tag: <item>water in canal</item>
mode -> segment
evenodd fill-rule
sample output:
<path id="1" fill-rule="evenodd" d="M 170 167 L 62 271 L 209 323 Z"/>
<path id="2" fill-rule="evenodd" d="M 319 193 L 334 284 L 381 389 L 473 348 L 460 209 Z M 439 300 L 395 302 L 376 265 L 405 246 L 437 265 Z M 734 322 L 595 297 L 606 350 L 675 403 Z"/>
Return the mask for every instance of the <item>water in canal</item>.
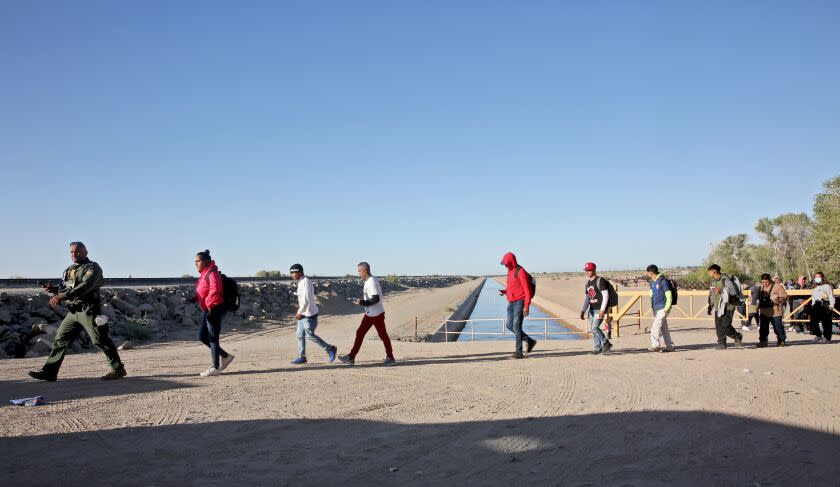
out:
<path id="1" fill-rule="evenodd" d="M 463 331 L 459 336 L 459 341 L 480 340 L 513 340 L 512 333 L 505 328 L 503 320 L 506 316 L 508 302 L 505 296 L 500 296 L 498 291 L 504 287 L 492 278 L 486 280 L 475 307 Z M 571 331 L 558 320 L 551 317 L 536 306 L 531 304 L 529 316 L 524 321 L 524 331 L 538 340 L 545 338 L 546 325 L 549 339 L 579 339 L 581 335 L 567 334 L 562 333 Z M 478 333 L 487 332 L 501 333 L 505 331 L 503 335 L 482 335 Z M 488 321 L 493 319 L 502 321 Z"/>

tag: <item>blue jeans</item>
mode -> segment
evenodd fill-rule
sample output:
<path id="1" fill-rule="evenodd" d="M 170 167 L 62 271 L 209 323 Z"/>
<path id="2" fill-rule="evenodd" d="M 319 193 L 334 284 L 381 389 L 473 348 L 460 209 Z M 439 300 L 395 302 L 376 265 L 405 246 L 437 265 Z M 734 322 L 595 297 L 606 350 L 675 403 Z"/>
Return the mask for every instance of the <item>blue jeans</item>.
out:
<path id="1" fill-rule="evenodd" d="M 516 300 L 518 301 L 509 302 L 507 309 L 507 313 L 506 328 L 512 332 L 515 339 L 516 352 L 522 352 L 523 345 L 523 341 L 528 341 L 532 339 L 523 331 L 523 318 L 524 300 Z"/>
<path id="2" fill-rule="evenodd" d="M 770 317 L 760 314 L 759 317 L 759 341 L 764 343 L 768 341 L 770 324 L 772 323 L 774 331 L 778 341 L 786 341 L 786 334 L 783 323 L 783 320 L 781 316 Z"/>
<path id="3" fill-rule="evenodd" d="M 199 340 L 211 349 L 212 368 L 219 368 L 219 357 L 228 358 L 228 353 L 222 349 L 219 342 L 222 320 L 227 311 L 221 306 L 217 306 L 213 312 L 212 317 L 205 311 L 203 316 L 202 323 L 199 332 Z"/>
<path id="4" fill-rule="evenodd" d="M 314 333 L 318 323 L 318 314 L 310 317 L 303 316 L 298 322 L 297 330 L 298 352 L 300 357 L 306 357 L 306 343 L 305 339 L 308 338 L 315 343 L 326 350 L 329 350 L 331 346 Z"/>
<path id="5" fill-rule="evenodd" d="M 602 351 L 604 344 L 608 343 L 608 339 L 601 330 L 600 326 L 603 320 L 598 318 L 599 310 L 589 309 L 589 319 L 591 324 L 591 328 L 595 349 L 597 351 Z"/>

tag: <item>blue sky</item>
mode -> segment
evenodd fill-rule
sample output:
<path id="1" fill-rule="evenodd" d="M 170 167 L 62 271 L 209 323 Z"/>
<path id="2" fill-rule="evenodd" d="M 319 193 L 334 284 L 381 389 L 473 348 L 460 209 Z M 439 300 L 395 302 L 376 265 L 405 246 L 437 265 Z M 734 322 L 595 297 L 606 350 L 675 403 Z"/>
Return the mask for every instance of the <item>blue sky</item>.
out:
<path id="1" fill-rule="evenodd" d="M 243 276 L 300 262 L 315 275 L 353 273 L 358 260 L 370 260 L 374 273 L 498 273 L 501 254 L 512 249 L 532 271 L 576 270 L 590 259 L 604 269 L 700 263 L 712 243 L 729 234 L 751 230 L 758 217 L 811 210 L 813 194 L 840 169 L 840 3 L 836 2 L 137 2 L 8 2 L 0 3 L 0 207 L 4 212 L 0 276 L 56 276 L 68 262 L 67 242 L 82 239 L 110 277 L 190 274 L 194 252 L 209 248 L 224 272 Z"/>

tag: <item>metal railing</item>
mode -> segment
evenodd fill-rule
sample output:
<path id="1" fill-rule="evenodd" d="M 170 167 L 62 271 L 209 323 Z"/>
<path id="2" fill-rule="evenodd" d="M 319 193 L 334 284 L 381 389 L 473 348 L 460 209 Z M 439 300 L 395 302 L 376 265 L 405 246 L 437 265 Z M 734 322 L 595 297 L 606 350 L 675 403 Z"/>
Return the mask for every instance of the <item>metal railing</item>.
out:
<path id="1" fill-rule="evenodd" d="M 437 332 L 444 334 L 444 342 L 457 341 L 460 336 L 470 336 L 470 341 L 474 341 L 476 336 L 495 336 L 514 335 L 505 327 L 506 319 L 502 318 L 482 318 L 480 319 L 454 320 L 445 320 L 442 327 L 444 329 Z M 525 327 L 525 323 L 543 321 L 543 332 L 535 332 L 528 330 L 528 335 L 542 335 L 545 340 L 551 339 L 551 335 L 577 335 L 588 336 L 588 332 L 580 331 L 555 331 L 549 330 L 549 322 L 556 322 L 557 326 L 563 326 L 562 322 L 556 318 L 548 317 L 525 317 L 523 320 L 523 330 Z M 475 323 L 489 323 L 495 322 L 499 323 L 500 332 L 492 331 L 475 331 Z M 450 324 L 453 324 L 452 329 L 462 323 L 465 325 L 459 330 L 450 330 Z M 449 340 L 449 335 L 456 335 L 455 339 Z"/>
<path id="2" fill-rule="evenodd" d="M 637 326 L 641 328 L 641 319 L 654 319 L 654 314 L 650 304 L 650 295 L 648 291 L 618 291 L 619 298 L 628 298 L 628 302 L 612 309 L 617 337 L 620 333 L 620 320 L 628 315 L 637 317 L 638 321 Z M 708 301 L 708 291 L 679 291 L 679 303 L 673 306 L 668 319 L 687 320 L 709 320 L 713 318 L 707 315 Z M 786 290 L 787 295 L 802 303 L 792 310 L 789 305 L 782 318 L 786 322 L 797 322 L 808 323 L 809 319 L 801 319 L 794 317 L 811 302 L 811 290 Z M 750 310 L 756 307 L 749 303 L 750 293 L 747 289 L 744 293 L 746 300 L 743 314 L 740 310 L 736 310 L 736 317 L 742 320 L 746 320 L 750 314 Z M 835 309 L 831 309 L 834 315 L 833 322 L 840 322 L 840 313 Z M 834 295 L 840 297 L 840 290 L 835 290 Z M 700 302 L 695 305 L 695 298 L 703 298 Z M 631 311 L 638 305 L 638 310 Z"/>

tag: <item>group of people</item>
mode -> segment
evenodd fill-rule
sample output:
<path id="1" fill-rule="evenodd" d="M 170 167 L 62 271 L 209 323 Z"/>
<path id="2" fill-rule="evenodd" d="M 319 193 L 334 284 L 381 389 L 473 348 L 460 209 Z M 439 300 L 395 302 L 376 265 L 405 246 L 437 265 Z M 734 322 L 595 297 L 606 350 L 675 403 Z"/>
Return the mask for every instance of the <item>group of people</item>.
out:
<path id="1" fill-rule="evenodd" d="M 771 278 L 769 274 L 763 274 L 758 282 L 748 287 L 744 285 L 744 289 L 749 289 L 751 310 L 747 313 L 745 304 L 737 309 L 744 318 L 741 324 L 743 330 L 750 331 L 753 319 L 761 332 L 761 320 L 772 318 L 777 338 L 784 335 L 784 326 L 783 317 L 787 312 L 791 319 L 787 332 L 803 333 L 807 322 L 809 331 L 815 336 L 814 340 L 820 343 L 831 340 L 832 330 L 831 322 L 833 310 L 839 303 L 833 294 L 834 287 L 826 279 L 822 272 L 817 272 L 812 279 L 800 275 L 796 280 L 790 279 L 783 284 L 778 275 Z M 808 301 L 805 296 L 788 294 L 790 290 L 809 290 L 812 298 Z M 768 307 L 771 301 L 773 305 L 772 315 Z M 764 299 L 765 307 L 760 306 L 761 298 Z"/>
<path id="2" fill-rule="evenodd" d="M 783 319 L 786 306 L 793 312 L 793 319 L 801 319 L 808 318 L 810 330 L 816 343 L 827 343 L 831 341 L 833 331 L 832 319 L 837 302 L 834 295 L 834 287 L 827 281 L 823 272 L 816 272 L 812 283 L 807 284 L 803 276 L 795 288 L 792 284 L 786 288 L 779 277 L 772 277 L 766 273 L 761 275 L 759 281 L 749 287 L 740 285 L 736 277 L 721 275 L 719 266 L 713 264 L 709 269 L 710 276 L 719 280 L 727 292 L 725 300 L 721 299 L 720 317 L 716 313 L 716 324 L 720 322 L 718 334 L 719 341 L 725 348 L 725 337 L 733 337 L 738 344 L 743 336 L 734 330 L 731 324 L 734 313 L 737 309 L 746 319 L 742 321 L 742 331 L 748 331 L 754 318 L 758 326 L 759 336 L 758 348 L 768 347 L 769 330 L 772 324 L 779 348 L 785 346 L 786 336 Z M 810 301 L 803 305 L 807 299 L 801 296 L 791 296 L 786 292 L 791 289 L 809 289 L 811 293 Z M 754 312 L 747 313 L 747 305 L 742 292 L 745 288 L 750 290 L 750 305 Z M 797 328 L 802 331 L 801 324 L 796 327 L 792 324 L 790 331 Z M 721 330 L 726 331 L 721 336 Z"/>
<path id="3" fill-rule="evenodd" d="M 396 363 L 385 323 L 385 311 L 382 300 L 382 291 L 378 279 L 372 275 L 370 265 L 366 262 L 361 262 L 357 265 L 358 275 L 363 280 L 362 297 L 353 301 L 364 308 L 364 314 L 351 349 L 346 355 L 337 355 L 337 347 L 327 342 L 316 334 L 319 314 L 313 282 L 305 274 L 302 264 L 295 264 L 290 267 L 290 275 L 297 287 L 298 306 L 295 315 L 297 326 L 296 334 L 298 349 L 297 356 L 290 363 L 294 365 L 307 364 L 306 343 L 308 339 L 324 350 L 329 363 L 333 363 L 337 357 L 343 364 L 354 365 L 356 356 L 360 351 L 364 338 L 372 326 L 375 328 L 384 346 L 386 356 L 381 365 L 390 366 Z M 211 257 L 208 249 L 196 254 L 195 264 L 199 274 L 195 296 L 196 304 L 203 310 L 204 314 L 199 334 L 200 341 L 210 348 L 211 356 L 211 367 L 198 375 L 205 377 L 220 375 L 233 360 L 234 356 L 221 348 L 219 341 L 222 319 L 227 311 L 225 304 L 222 277 L 215 262 Z"/>
<path id="4" fill-rule="evenodd" d="M 45 284 L 43 290 L 53 295 L 49 303 L 54 307 L 64 303 L 69 311 L 58 328 L 50 355 L 42 369 L 28 372 L 32 378 L 51 382 L 57 380 L 59 370 L 67 349 L 84 329 L 92 341 L 107 357 L 112 370 L 100 378 L 104 380 L 120 379 L 128 374 L 110 335 L 107 320 L 101 313 L 101 296 L 99 290 L 103 284 L 103 273 L 99 265 L 88 258 L 88 252 L 84 243 L 76 241 L 70 243 L 70 255 L 73 262 L 64 272 L 61 283 L 57 285 Z M 307 339 L 324 349 L 331 364 L 336 358 L 348 365 L 353 365 L 368 331 L 374 326 L 383 344 L 386 356 L 381 364 L 388 367 L 396 363 L 385 323 L 385 311 L 382 300 L 382 291 L 378 279 L 371 274 L 370 264 L 361 261 L 357 266 L 359 277 L 363 280 L 362 297 L 353 301 L 365 309 L 351 349 L 346 355 L 337 355 L 337 347 L 329 344 L 316 334 L 319 313 L 313 283 L 304 273 L 303 267 L 299 264 L 291 265 L 290 273 L 297 286 L 298 307 L 296 311 L 297 327 L 298 355 L 291 363 L 296 365 L 307 364 L 306 347 Z M 195 289 L 194 303 L 203 311 L 198 339 L 210 349 L 211 366 L 198 374 L 202 377 L 219 376 L 236 358 L 220 346 L 220 338 L 223 319 L 228 310 L 225 300 L 223 277 L 208 250 L 196 253 L 194 261 L 199 274 Z"/>
<path id="5" fill-rule="evenodd" d="M 50 354 L 41 370 L 30 371 L 29 375 L 37 380 L 55 381 L 68 348 L 83 329 L 106 356 L 112 370 L 101 379 L 118 380 L 127 374 L 116 347 L 110 337 L 107 318 L 101 314 L 99 291 L 104 281 L 101 267 L 88 258 L 88 252 L 83 242 L 70 243 L 71 265 L 65 270 L 60 285 L 44 284 L 44 290 L 53 295 L 49 302 L 53 307 L 65 304 L 68 312 L 58 328 Z M 290 266 L 290 274 L 297 287 L 298 307 L 296 311 L 298 352 L 291 364 L 300 365 L 307 363 L 306 340 L 311 341 L 323 349 L 330 364 L 336 359 L 352 366 L 371 327 L 375 328 L 385 348 L 384 367 L 396 364 L 386 326 L 381 286 L 367 262 L 359 262 L 357 272 L 363 283 L 361 297 L 353 301 L 364 308 L 364 315 L 356 331 L 354 343 L 346 355 L 337 355 L 338 349 L 316 334 L 319 313 L 313 283 L 305 274 L 302 264 Z M 203 312 L 198 339 L 210 349 L 211 366 L 198 374 L 203 377 L 218 376 L 233 362 L 235 356 L 221 348 L 220 339 L 223 319 L 228 310 L 225 300 L 224 277 L 208 251 L 196 253 L 194 261 L 199 274 L 195 289 L 195 302 Z M 536 285 L 534 278 L 519 264 L 514 253 L 507 252 L 500 263 L 507 268 L 506 287 L 499 292 L 508 299 L 506 326 L 515 337 L 514 359 L 520 359 L 533 350 L 538 342 L 524 332 L 523 323 L 529 312 Z M 610 338 L 610 309 L 617 306 L 618 295 L 610 282 L 597 274 L 597 264 L 589 262 L 583 267 L 587 277 L 584 304 L 579 318 L 589 320 L 594 344 L 593 354 L 608 354 L 613 347 Z M 720 266 L 713 264 L 707 268 L 710 281 L 707 313 L 714 316 L 718 349 L 726 349 L 728 337 L 740 345 L 744 337 L 732 325 L 735 310 L 745 305 L 742 287 L 736 278 L 722 273 Z M 784 346 L 786 338 L 782 320 L 782 308 L 789 298 L 783 285 L 765 273 L 750 293 L 756 310 L 759 329 L 759 347 L 766 347 L 771 323 L 777 338 L 777 346 Z M 650 283 L 650 297 L 654 318 L 650 333 L 650 352 L 673 352 L 675 348 L 668 327 L 668 316 L 676 299 L 673 283 L 663 276 L 655 264 L 646 268 Z M 832 285 L 825 281 L 824 273 L 817 272 L 813 281 L 809 312 L 811 328 L 817 342 L 823 343 L 831 341 L 833 308 L 836 304 Z M 606 334 L 601 328 L 606 323 Z"/>
<path id="6" fill-rule="evenodd" d="M 707 314 L 714 318 L 718 349 L 726 349 L 728 337 L 737 345 L 742 345 L 743 337 L 732 325 L 735 311 L 741 309 L 742 315 L 746 316 L 746 305 L 742 287 L 737 278 L 723 273 L 719 265 L 713 264 L 706 268 L 710 279 Z M 587 279 L 584 289 L 585 297 L 579 319 L 588 320 L 594 344 L 593 355 L 608 354 L 613 347 L 610 338 L 610 310 L 618 304 L 617 293 L 610 282 L 597 274 L 597 265 L 588 261 L 584 266 Z M 759 282 L 751 288 L 750 297 L 759 331 L 758 348 L 768 347 L 769 331 L 771 324 L 777 338 L 777 346 L 785 347 L 786 335 L 782 321 L 783 307 L 790 298 L 777 278 L 774 282 L 769 274 L 763 274 Z M 530 277 L 519 265 L 513 253 L 507 253 L 501 263 L 507 267 L 507 289 L 501 292 L 508 296 L 507 327 L 515 336 L 516 349 L 513 358 L 523 358 L 523 344 L 527 344 L 527 353 L 538 343 L 522 330 L 522 322 L 528 311 L 533 294 L 533 287 L 527 282 Z M 646 268 L 650 290 L 650 304 L 654 317 L 650 332 L 650 352 L 673 352 L 676 348 L 669 331 L 668 318 L 676 297 L 672 282 L 660 273 L 658 266 L 650 265 Z M 811 288 L 811 299 L 807 306 L 811 332 L 816 343 L 827 343 L 831 341 L 833 312 L 836 304 L 833 286 L 826 281 L 824 273 L 816 272 Z M 804 300 L 795 300 L 796 306 L 800 306 Z"/>

